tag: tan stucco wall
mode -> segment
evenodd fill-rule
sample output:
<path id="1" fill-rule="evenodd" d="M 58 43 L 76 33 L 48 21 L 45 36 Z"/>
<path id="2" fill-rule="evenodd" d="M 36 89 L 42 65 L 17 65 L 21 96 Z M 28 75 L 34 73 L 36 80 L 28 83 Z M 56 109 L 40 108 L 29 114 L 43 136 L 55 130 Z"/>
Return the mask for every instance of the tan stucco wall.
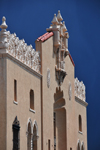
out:
<path id="1" fill-rule="evenodd" d="M 55 81 L 55 60 L 53 52 L 53 37 L 50 38 L 46 41 L 42 43 L 42 73 L 43 77 L 42 81 L 43 93 L 43 150 L 47 150 L 48 148 L 48 139 L 50 139 L 50 150 L 53 150 L 54 148 L 54 140 L 53 123 L 53 109 L 54 97 L 54 93 L 57 85 Z M 48 89 L 47 84 L 47 68 L 51 69 L 50 70 L 50 86 Z"/>
<path id="2" fill-rule="evenodd" d="M 53 131 L 53 110 L 54 98 L 54 94 L 56 91 L 56 87 L 58 87 L 58 85 L 56 81 L 55 72 L 55 64 L 56 58 L 55 60 L 55 55 L 53 52 L 53 39 L 52 37 L 50 38 L 44 42 L 39 42 L 40 45 L 37 46 L 39 51 L 40 48 L 41 53 L 42 65 L 42 69 L 43 81 L 42 79 L 43 86 L 42 84 L 43 90 L 43 150 L 46 150 L 48 147 L 48 139 L 52 140 L 51 141 L 51 149 L 55 149 L 53 147 L 54 142 L 53 139 L 54 134 Z M 82 141 L 83 141 L 85 145 L 85 149 L 87 149 L 87 145 L 86 140 L 87 142 L 87 138 L 86 131 L 87 133 L 86 124 L 86 111 L 84 111 L 84 106 L 78 107 L 77 106 L 74 95 L 74 67 L 68 55 L 65 59 L 65 69 L 67 73 L 67 74 L 61 87 L 61 90 L 63 90 L 65 102 L 66 102 L 65 107 L 66 111 L 66 140 L 67 138 L 66 144 L 67 149 L 73 148 L 71 149 L 77 149 L 77 142 L 79 138 L 81 142 Z M 84 120 L 83 127 L 84 125 L 84 137 L 78 133 L 78 123 L 77 116 L 81 109 L 83 110 L 82 113 Z M 48 89 L 47 84 L 47 68 L 51 69 L 50 70 L 50 86 Z M 69 99 L 68 90 L 70 81 L 72 88 L 72 97 L 70 101 Z M 64 129 L 63 122 L 62 118 L 57 120 L 57 122 L 59 125 L 59 127 L 62 126 L 62 129 Z M 60 136 L 60 139 L 58 137 L 56 140 L 56 144 L 60 142 L 58 141 L 64 138 L 62 137 L 65 133 L 65 130 L 64 130 L 62 130 L 62 134 Z M 63 150 L 64 148 L 65 144 L 62 144 L 62 148 Z M 58 136 L 58 131 L 56 131 L 56 136 Z M 62 115 L 64 115 L 63 112 Z"/>
<path id="3" fill-rule="evenodd" d="M 2 143 L 0 149 L 4 150 L 8 150 L 12 149 L 13 143 L 13 138 L 12 125 L 15 118 L 17 116 L 20 123 L 20 150 L 27 150 L 27 135 L 26 137 L 28 119 L 31 118 L 32 124 L 35 119 L 38 125 L 38 130 L 39 136 L 37 149 L 42 150 L 48 150 L 48 140 L 50 140 L 50 150 L 54 150 L 54 128 L 53 124 L 54 102 L 54 93 L 56 93 L 56 88 L 58 85 L 56 81 L 55 70 L 56 60 L 55 55 L 53 52 L 53 36 L 44 42 L 36 42 L 36 50 L 40 50 L 41 60 L 41 71 L 43 76 L 42 78 L 38 76 L 34 73 L 22 65 L 13 59 L 3 56 L 3 58 L 0 58 L 0 75 L 1 79 L 0 84 L 0 99 L 1 97 L 0 106 L 0 111 L 2 115 L 0 125 L 2 127 L 0 138 L 0 142 Z M 65 99 L 65 104 L 64 109 L 58 112 L 57 121 L 56 136 L 57 150 L 68 150 L 71 148 L 75 150 L 77 149 L 77 145 L 78 139 L 82 142 L 83 141 L 85 145 L 85 150 L 87 150 L 87 130 L 86 111 L 86 107 L 82 105 L 75 101 L 74 92 L 74 67 L 68 55 L 65 59 L 65 69 L 67 74 L 61 86 L 61 90 L 64 94 L 63 98 Z M 30 94 L 29 96 L 30 89 L 34 90 L 35 113 L 29 111 L 30 105 Z M 13 103 L 14 99 L 14 79 L 18 80 L 17 81 L 17 99 L 18 105 Z M 83 135 L 78 132 L 79 127 L 78 123 L 78 119 L 79 113 L 82 117 L 82 129 Z M 50 86 L 48 89 L 47 82 L 47 68 L 51 69 L 50 70 Z M 72 97 L 70 101 L 68 92 L 69 88 L 69 82 L 71 83 L 72 89 Z M 41 139 L 41 135 L 43 136 Z M 42 112 L 41 110 L 42 107 Z"/>
<path id="4" fill-rule="evenodd" d="M 29 118 L 31 118 L 32 123 L 33 123 L 35 119 L 38 125 L 38 131 L 39 135 L 37 148 L 41 150 L 41 85 L 41 79 L 26 69 L 19 65 L 15 62 L 9 59 L 7 59 L 7 98 L 7 130 L 6 134 L 7 138 L 7 150 L 13 149 L 12 148 L 13 143 L 12 141 L 13 139 L 12 124 L 16 116 L 17 116 L 20 123 L 20 149 L 23 150 L 27 150 L 27 138 L 26 134 L 27 130 L 27 123 Z M 30 105 L 30 94 L 29 96 L 30 89 L 33 89 L 34 91 L 34 101 L 35 113 L 29 111 Z M 17 81 L 17 97 L 18 105 L 17 105 L 13 103 L 14 99 L 14 79 L 18 80 Z"/>

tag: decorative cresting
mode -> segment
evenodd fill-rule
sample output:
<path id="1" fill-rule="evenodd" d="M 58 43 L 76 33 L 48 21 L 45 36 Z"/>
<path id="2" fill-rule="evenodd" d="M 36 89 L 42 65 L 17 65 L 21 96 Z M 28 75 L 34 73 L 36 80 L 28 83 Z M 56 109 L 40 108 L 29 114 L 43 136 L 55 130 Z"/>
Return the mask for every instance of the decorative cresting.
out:
<path id="1" fill-rule="evenodd" d="M 85 86 L 81 80 L 81 82 L 77 79 L 79 78 L 75 78 L 74 85 L 75 83 L 75 96 L 84 101 L 85 101 Z"/>
<path id="2" fill-rule="evenodd" d="M 64 108 L 65 104 L 65 99 L 63 97 L 63 90 L 62 92 L 60 87 L 58 88 L 56 88 L 56 93 L 54 95 L 54 101 L 55 99 L 54 106 L 54 111 L 59 110 L 63 108 Z"/>
<path id="3" fill-rule="evenodd" d="M 68 41 L 69 35 L 67 31 L 66 33 L 67 29 L 65 25 L 65 24 L 64 20 L 63 23 L 61 22 L 63 19 L 60 13 L 60 11 L 58 11 L 58 13 L 57 18 L 55 13 L 54 15 L 54 19 L 53 17 L 52 23 L 49 29 L 47 29 L 48 32 L 53 31 L 54 35 L 53 39 L 54 43 L 54 52 L 56 56 L 56 64 L 55 68 L 56 72 L 56 77 L 59 85 L 61 85 L 67 73 L 66 72 L 64 69 L 65 67 L 65 60 L 64 62 L 65 57 L 69 54 L 68 47 Z"/>
<path id="4" fill-rule="evenodd" d="M 29 45 L 29 46 L 25 43 L 24 39 L 20 40 L 19 39 L 14 32 L 14 34 L 9 33 L 11 32 L 10 31 L 6 31 L 7 26 L 6 23 L 6 19 L 4 16 L 2 19 L 2 23 L 0 27 L 2 30 L 0 32 L 0 53 L 9 53 L 9 54 L 23 63 L 37 72 L 40 73 L 40 59 L 39 52 L 36 52 L 32 47 L 32 45 Z M 5 52 L 4 50 L 5 48 Z"/>

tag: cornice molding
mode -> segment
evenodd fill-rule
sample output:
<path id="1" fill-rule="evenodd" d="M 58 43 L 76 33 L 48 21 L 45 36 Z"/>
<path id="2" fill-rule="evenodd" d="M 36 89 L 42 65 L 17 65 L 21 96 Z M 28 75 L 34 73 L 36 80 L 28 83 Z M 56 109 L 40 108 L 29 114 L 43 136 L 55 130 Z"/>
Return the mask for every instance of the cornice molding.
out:
<path id="1" fill-rule="evenodd" d="M 20 65 L 21 66 L 28 71 L 37 76 L 40 78 L 42 77 L 42 75 L 29 67 L 23 63 L 19 60 L 12 56 L 8 53 L 3 53 L 5 54 L 0 54 L 0 58 L 8 58 L 13 61 L 17 63 L 16 64 Z"/>
<path id="2" fill-rule="evenodd" d="M 88 106 L 88 103 L 82 100 L 75 96 L 75 101 L 86 107 Z"/>

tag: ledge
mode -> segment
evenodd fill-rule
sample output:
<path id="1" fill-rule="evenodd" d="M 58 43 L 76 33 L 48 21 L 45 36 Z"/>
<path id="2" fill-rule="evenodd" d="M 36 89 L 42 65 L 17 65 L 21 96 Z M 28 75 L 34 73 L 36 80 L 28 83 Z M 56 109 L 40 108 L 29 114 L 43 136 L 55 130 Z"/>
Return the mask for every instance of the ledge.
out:
<path id="1" fill-rule="evenodd" d="M 83 132 L 79 131 L 77 131 L 81 134 L 83 134 Z"/>
<path id="2" fill-rule="evenodd" d="M 19 60 L 14 57 L 8 53 L 0 53 L 0 58 L 2 58 L 7 57 L 20 65 L 24 68 L 26 69 L 35 75 L 41 78 L 42 76 L 42 75 L 31 68 Z"/>
<path id="3" fill-rule="evenodd" d="M 88 103 L 82 100 L 75 96 L 75 101 L 86 107 L 88 106 Z"/>
<path id="4" fill-rule="evenodd" d="M 18 105 L 18 102 L 17 101 L 13 101 L 14 104 Z"/>
<path id="5" fill-rule="evenodd" d="M 30 108 L 29 111 L 33 112 L 34 114 L 36 111 Z"/>

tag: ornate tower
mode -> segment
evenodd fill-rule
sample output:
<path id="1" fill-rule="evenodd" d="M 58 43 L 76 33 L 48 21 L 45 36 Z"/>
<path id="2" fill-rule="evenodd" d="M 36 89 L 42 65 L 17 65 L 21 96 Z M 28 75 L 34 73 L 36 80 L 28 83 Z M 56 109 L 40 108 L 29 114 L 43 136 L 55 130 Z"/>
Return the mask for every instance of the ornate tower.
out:
<path id="1" fill-rule="evenodd" d="M 63 19 L 60 13 L 60 11 L 58 11 L 58 13 L 57 18 L 55 13 L 54 15 L 54 19 L 53 17 L 52 23 L 49 29 L 47 29 L 48 32 L 52 31 L 54 33 L 53 42 L 54 48 L 54 52 L 56 56 L 56 63 L 55 68 L 56 74 L 56 78 L 58 82 L 59 87 L 60 86 L 64 80 L 64 79 L 67 74 L 65 70 L 65 60 L 64 62 L 65 57 L 69 54 L 68 47 L 68 41 L 69 35 L 67 31 L 66 33 L 67 29 L 65 25 L 65 24 L 64 20 L 62 24 L 62 21 Z"/>

